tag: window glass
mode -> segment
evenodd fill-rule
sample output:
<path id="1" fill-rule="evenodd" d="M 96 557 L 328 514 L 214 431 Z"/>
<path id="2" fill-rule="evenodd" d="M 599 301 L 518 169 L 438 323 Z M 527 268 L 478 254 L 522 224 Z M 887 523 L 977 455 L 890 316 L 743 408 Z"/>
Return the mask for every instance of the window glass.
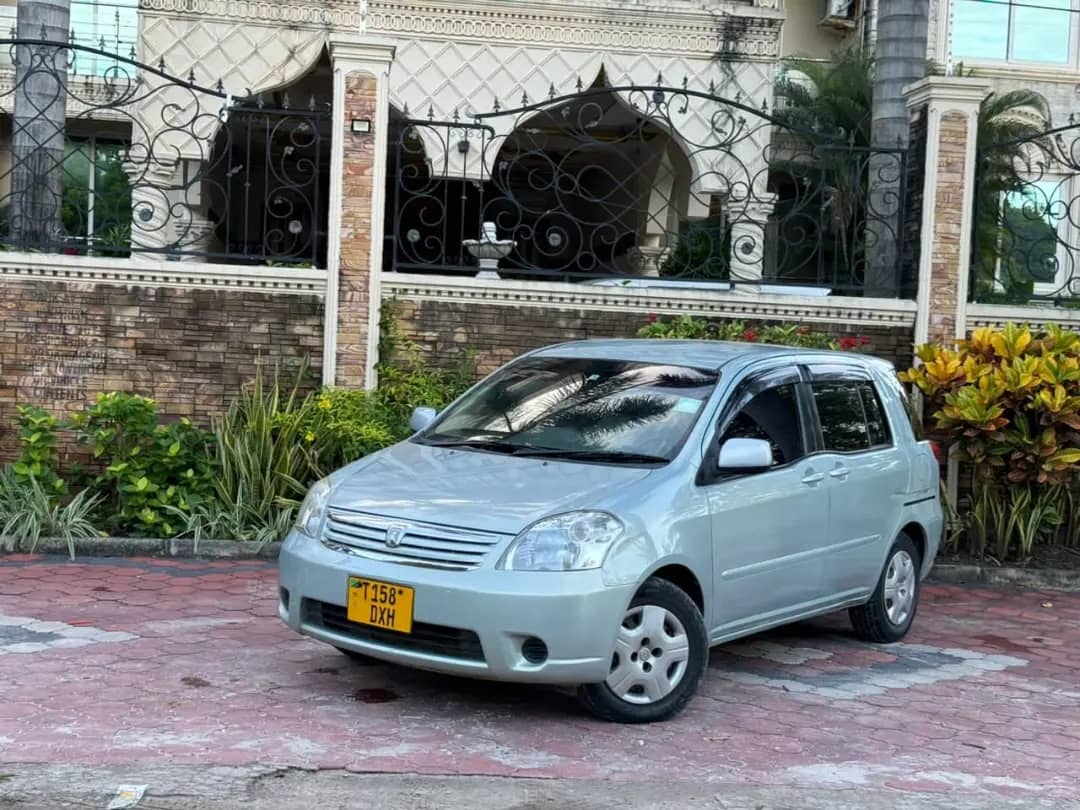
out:
<path id="1" fill-rule="evenodd" d="M 519 361 L 494 374 L 448 409 L 442 419 L 418 439 L 428 444 L 475 443 L 478 448 L 495 441 L 506 449 L 599 452 L 642 454 L 670 459 L 678 452 L 719 379 L 715 371 L 680 366 L 606 359 L 540 356 Z"/>
<path id="2" fill-rule="evenodd" d="M 755 395 L 730 421 L 723 433 L 721 443 L 733 438 L 750 438 L 767 440 L 771 445 L 775 466 L 790 463 L 805 455 L 805 451 L 798 410 L 796 391 L 794 384 L 785 384 L 765 390 Z"/>
<path id="3" fill-rule="evenodd" d="M 95 255 L 125 257 L 130 253 L 131 200 L 130 182 L 123 166 L 127 148 L 125 144 L 95 137 L 71 138 L 66 141 L 63 165 L 62 218 L 65 236 L 71 241 L 71 247 L 81 252 L 89 250 Z"/>
<path id="4" fill-rule="evenodd" d="M 1011 31 L 1011 49 L 1010 58 L 1014 60 L 1062 64 L 1069 62 L 1069 53 L 1071 18 L 1071 0 L 1039 0 L 1031 2 L 1014 4 Z"/>
<path id="5" fill-rule="evenodd" d="M 954 0 L 951 42 L 954 59 L 1034 62 L 1062 64 L 1069 62 L 1072 19 L 1072 0 L 1039 0 L 1035 2 L 1010 0 Z"/>
<path id="6" fill-rule="evenodd" d="M 71 139 L 66 142 L 63 165 L 62 206 L 62 221 L 65 234 L 70 237 L 84 239 L 88 233 L 89 212 L 91 203 L 90 194 L 90 178 L 93 167 L 90 139 Z"/>
<path id="7" fill-rule="evenodd" d="M 816 381 L 812 387 L 821 425 L 826 450 L 841 452 L 849 452 L 865 450 L 871 446 L 860 394 L 858 381 Z"/>
<path id="8" fill-rule="evenodd" d="M 1058 269 L 1057 251 L 1059 244 L 1057 228 L 1059 223 L 1068 216 L 1067 205 L 1062 200 L 1062 180 L 1042 180 L 1026 183 L 1020 188 L 1003 194 L 999 243 L 996 249 L 999 264 L 997 276 L 1003 283 L 1054 282 Z"/>
<path id="9" fill-rule="evenodd" d="M 863 406 L 869 439 L 872 446 L 877 447 L 891 444 L 891 437 L 887 420 L 878 395 L 871 382 L 860 383 L 859 388 Z"/>
<path id="10" fill-rule="evenodd" d="M 136 47 L 138 36 L 138 0 L 72 0 L 70 7 L 70 24 L 72 43 L 130 58 Z M 100 76 L 111 76 L 122 85 L 129 79 L 135 79 L 133 68 L 129 64 L 107 56 L 89 51 L 72 51 L 73 57 L 71 72 L 77 75 Z"/>
<path id="11" fill-rule="evenodd" d="M 979 0 L 954 0 L 953 14 L 952 45 L 954 59 L 984 59 L 1005 61 L 1008 57 L 1008 40 L 1010 9 L 1008 3 L 986 2 Z"/>

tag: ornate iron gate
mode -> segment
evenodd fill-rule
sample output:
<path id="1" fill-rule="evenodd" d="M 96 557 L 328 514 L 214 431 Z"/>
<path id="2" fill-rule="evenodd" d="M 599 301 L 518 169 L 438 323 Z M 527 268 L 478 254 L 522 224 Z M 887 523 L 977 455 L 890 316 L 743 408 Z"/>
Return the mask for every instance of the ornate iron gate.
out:
<path id="1" fill-rule="evenodd" d="M 15 83 L 0 90 L 0 108 L 12 121 L 11 164 L 0 172 L 0 243 L 15 248 L 100 256 L 156 255 L 174 259 L 194 257 L 255 264 L 325 265 L 330 112 L 312 99 L 298 108 L 285 96 L 268 101 L 256 96 L 230 97 L 218 82 L 215 89 L 198 84 L 193 71 L 186 80 L 169 75 L 163 62 L 156 67 L 90 47 L 31 39 L 4 39 L 17 70 Z M 106 66 L 99 75 L 77 76 L 69 71 L 73 60 L 91 57 Z"/>
<path id="2" fill-rule="evenodd" d="M 596 87 L 515 107 L 446 121 L 404 116 L 392 118 L 386 269 L 401 272 L 477 273 L 478 254 L 497 257 L 500 276 L 630 284 L 643 277 L 707 281 L 720 285 L 765 284 L 807 285 L 849 294 L 863 291 L 869 264 L 885 261 L 888 281 L 900 294 L 900 244 L 905 204 L 905 150 L 859 147 L 847 134 L 802 130 L 751 104 L 688 88 L 659 86 Z"/>
<path id="3" fill-rule="evenodd" d="M 1011 120 L 1006 131 L 1014 136 L 978 146 L 971 253 L 971 298 L 978 301 L 1018 302 L 1074 298 L 1080 291 L 1080 123 L 1071 118 L 1067 125 L 1046 130 Z M 1027 130 L 1017 136 L 1016 129 Z"/>

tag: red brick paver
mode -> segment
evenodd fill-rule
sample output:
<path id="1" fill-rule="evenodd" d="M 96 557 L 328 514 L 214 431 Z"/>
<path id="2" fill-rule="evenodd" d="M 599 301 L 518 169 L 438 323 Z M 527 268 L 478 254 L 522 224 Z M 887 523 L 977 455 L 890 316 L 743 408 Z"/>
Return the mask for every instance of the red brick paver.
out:
<path id="1" fill-rule="evenodd" d="M 808 623 L 717 649 L 701 694 L 677 721 L 646 727 L 623 727 L 593 721 L 563 691 L 476 683 L 380 665 L 359 666 L 323 645 L 293 635 L 276 617 L 276 572 L 268 563 L 141 560 L 66 560 L 0 557 L 0 763 L 288 765 L 373 771 L 637 780 L 659 777 L 733 784 L 892 788 L 899 791 L 1027 796 L 1052 800 L 1080 799 L 1080 595 L 928 586 L 914 632 L 906 644 L 878 648 L 852 639 L 842 616 Z"/>

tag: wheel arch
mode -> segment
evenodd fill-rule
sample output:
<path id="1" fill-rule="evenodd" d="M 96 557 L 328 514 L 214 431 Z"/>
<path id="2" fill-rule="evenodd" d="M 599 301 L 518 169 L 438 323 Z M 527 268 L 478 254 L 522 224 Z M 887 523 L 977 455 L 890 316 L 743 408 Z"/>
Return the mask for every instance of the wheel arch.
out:
<path id="1" fill-rule="evenodd" d="M 668 560 L 661 563 L 646 576 L 645 581 L 651 578 L 663 579 L 678 587 L 688 595 L 698 608 L 703 617 L 707 617 L 705 593 L 699 579 L 687 565 L 681 562 Z"/>
<path id="2" fill-rule="evenodd" d="M 908 536 L 915 545 L 920 557 L 919 561 L 920 567 L 925 563 L 928 550 L 927 533 L 922 524 L 917 521 L 908 521 L 900 530 L 897 534 L 897 538 L 902 535 Z"/>

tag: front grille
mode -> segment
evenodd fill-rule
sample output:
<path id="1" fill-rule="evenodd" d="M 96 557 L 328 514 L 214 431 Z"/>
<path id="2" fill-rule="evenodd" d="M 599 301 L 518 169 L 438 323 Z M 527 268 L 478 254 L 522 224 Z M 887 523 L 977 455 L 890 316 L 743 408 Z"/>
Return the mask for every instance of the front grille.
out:
<path id="1" fill-rule="evenodd" d="M 485 660 L 479 638 L 475 632 L 444 626 L 414 622 L 411 634 L 406 634 L 349 621 L 345 607 L 314 600 L 305 600 L 305 610 L 308 620 L 324 628 L 359 641 L 371 642 L 397 650 L 438 655 L 442 657 L 481 662 Z"/>
<path id="2" fill-rule="evenodd" d="M 329 547 L 373 558 L 406 564 L 453 570 L 471 570 L 477 568 L 489 552 L 505 535 L 450 527 L 434 524 L 399 521 L 365 513 L 336 508 L 330 510 L 322 542 Z M 395 529 L 402 533 L 396 546 L 388 544 L 388 531 Z"/>

